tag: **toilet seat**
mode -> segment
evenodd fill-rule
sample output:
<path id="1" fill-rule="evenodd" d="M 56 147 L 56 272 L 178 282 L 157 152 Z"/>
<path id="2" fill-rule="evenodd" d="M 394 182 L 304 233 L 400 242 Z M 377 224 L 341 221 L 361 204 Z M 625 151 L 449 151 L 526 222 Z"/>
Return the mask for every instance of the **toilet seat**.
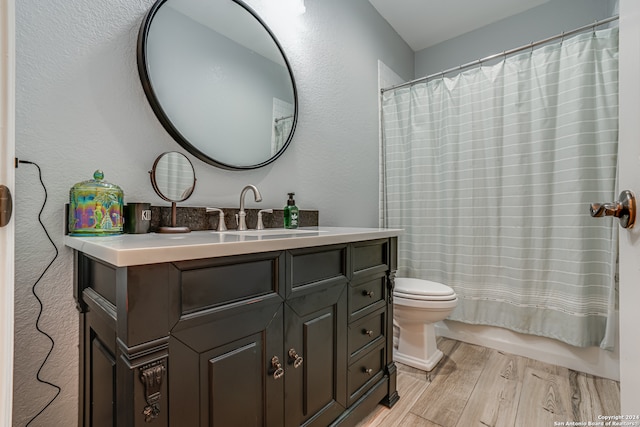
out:
<path id="1" fill-rule="evenodd" d="M 457 297 L 452 288 L 443 284 L 421 279 L 405 278 L 399 278 L 395 280 L 394 296 L 400 298 L 421 301 L 448 301 L 457 300 Z"/>

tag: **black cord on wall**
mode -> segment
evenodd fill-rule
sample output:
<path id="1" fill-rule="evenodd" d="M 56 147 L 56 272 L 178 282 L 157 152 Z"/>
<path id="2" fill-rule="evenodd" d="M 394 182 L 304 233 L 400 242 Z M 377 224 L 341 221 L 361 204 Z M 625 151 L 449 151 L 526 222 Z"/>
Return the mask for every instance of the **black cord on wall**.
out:
<path id="1" fill-rule="evenodd" d="M 41 372 L 53 351 L 55 343 L 53 339 L 48 333 L 41 329 L 39 325 L 43 311 L 43 303 L 36 293 L 36 287 L 53 263 L 57 258 L 59 254 L 58 248 L 49 234 L 41 218 L 48 196 L 46 188 L 42 178 L 42 173 L 40 168 L 36 163 L 28 161 L 16 159 L 16 168 L 19 164 L 26 164 L 33 165 L 37 168 L 39 179 L 44 191 L 45 196 L 42 206 L 38 215 L 38 220 L 52 246 L 53 246 L 55 253 L 54 257 L 42 272 L 32 286 L 31 290 L 39 305 L 39 310 L 35 325 L 38 332 L 47 337 L 51 344 L 50 348 L 48 352 L 36 374 L 36 379 L 41 383 L 51 386 L 56 390 L 55 394 L 41 410 L 29 420 L 25 427 L 28 426 L 48 408 L 58 396 L 62 390 L 59 386 L 41 378 Z"/>

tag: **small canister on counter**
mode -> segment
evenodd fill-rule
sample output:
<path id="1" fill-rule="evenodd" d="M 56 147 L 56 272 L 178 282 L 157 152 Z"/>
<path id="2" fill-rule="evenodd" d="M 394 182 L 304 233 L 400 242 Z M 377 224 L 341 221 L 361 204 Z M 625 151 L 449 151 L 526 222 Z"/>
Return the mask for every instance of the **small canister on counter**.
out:
<path id="1" fill-rule="evenodd" d="M 102 171 L 98 170 L 94 174 L 94 179 L 81 182 L 74 185 L 70 191 L 69 224 L 68 222 L 69 234 L 73 236 L 105 236 L 123 233 L 123 205 L 124 193 L 119 186 L 103 181 L 104 175 Z"/>
<path id="2" fill-rule="evenodd" d="M 137 202 L 135 203 L 127 203 L 124 208 L 124 213 L 125 217 L 124 224 L 124 229 L 126 233 L 133 234 L 141 234 L 150 232 L 151 214 L 151 203 L 141 203 Z"/>

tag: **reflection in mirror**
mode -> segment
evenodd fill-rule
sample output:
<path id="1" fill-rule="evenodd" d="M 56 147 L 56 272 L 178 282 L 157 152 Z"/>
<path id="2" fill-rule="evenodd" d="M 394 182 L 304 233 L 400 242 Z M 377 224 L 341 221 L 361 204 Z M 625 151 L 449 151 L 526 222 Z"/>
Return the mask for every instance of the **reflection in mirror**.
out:
<path id="1" fill-rule="evenodd" d="M 269 29 L 249 7 L 239 0 L 158 0 L 146 16 L 141 28 L 138 43 L 138 69 L 147 98 L 163 126 L 186 150 L 205 162 L 228 169 L 251 169 L 269 164 L 282 154 L 291 140 L 297 120 L 297 96 L 295 84 L 289 64 L 279 44 Z"/>
<path id="2" fill-rule="evenodd" d="M 160 227 L 158 232 L 165 233 L 179 233 L 190 232 L 189 227 L 178 227 L 176 223 L 176 202 L 184 201 L 190 197 L 195 187 L 196 180 L 193 166 L 186 156 L 177 152 L 167 152 L 159 156 L 155 161 L 152 169 L 150 172 L 152 185 L 157 194 L 163 199 L 172 203 L 171 220 L 171 226 L 167 227 Z"/>

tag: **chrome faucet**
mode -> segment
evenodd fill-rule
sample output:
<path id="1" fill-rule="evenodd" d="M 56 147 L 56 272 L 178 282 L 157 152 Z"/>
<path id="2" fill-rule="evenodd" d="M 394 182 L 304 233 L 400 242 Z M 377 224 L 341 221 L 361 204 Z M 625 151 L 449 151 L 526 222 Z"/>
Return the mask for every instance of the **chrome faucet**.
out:
<path id="1" fill-rule="evenodd" d="M 259 203 L 262 199 L 262 196 L 256 186 L 252 185 L 247 185 L 242 189 L 240 196 L 240 209 L 238 215 L 238 226 L 237 230 L 242 231 L 247 230 L 246 219 L 246 213 L 244 209 L 244 201 L 247 190 L 252 190 L 254 194 L 255 201 Z"/>

